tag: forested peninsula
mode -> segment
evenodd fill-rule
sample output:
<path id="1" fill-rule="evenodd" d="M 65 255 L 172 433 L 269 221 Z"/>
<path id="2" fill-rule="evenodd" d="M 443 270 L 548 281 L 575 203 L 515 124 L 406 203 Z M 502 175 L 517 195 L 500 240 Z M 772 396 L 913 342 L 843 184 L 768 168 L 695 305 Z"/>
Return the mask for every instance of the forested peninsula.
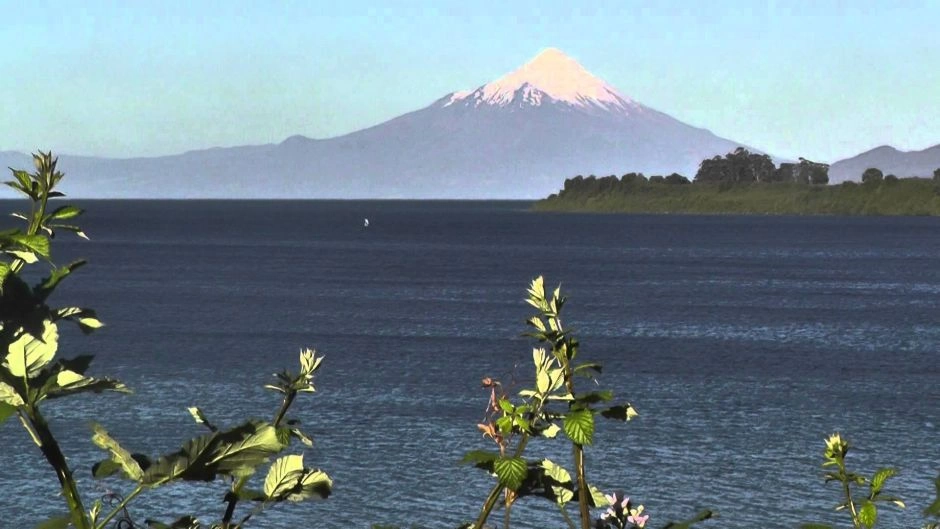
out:
<path id="1" fill-rule="evenodd" d="M 746 214 L 793 215 L 940 215 L 940 167 L 935 171 L 932 178 L 899 178 L 894 175 L 884 175 L 878 168 L 869 168 L 861 175 L 862 183 L 846 182 L 836 185 L 828 185 L 828 165 L 801 158 L 798 163 L 782 163 L 778 168 L 767 155 L 752 153 L 740 147 L 734 152 L 702 161 L 693 181 L 680 174 L 645 176 L 641 173 L 629 173 L 622 176 L 577 176 L 566 179 L 561 191 L 537 202 L 531 207 L 538 211 L 673 214 Z"/>

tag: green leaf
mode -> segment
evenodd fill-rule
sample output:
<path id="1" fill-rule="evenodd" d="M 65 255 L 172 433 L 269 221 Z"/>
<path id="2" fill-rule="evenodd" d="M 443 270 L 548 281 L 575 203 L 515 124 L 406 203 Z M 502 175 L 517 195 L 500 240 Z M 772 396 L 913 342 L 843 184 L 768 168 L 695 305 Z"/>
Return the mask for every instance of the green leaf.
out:
<path id="1" fill-rule="evenodd" d="M 866 501 L 861 507 L 858 512 L 858 518 L 861 523 L 870 529 L 874 526 L 877 520 L 877 508 L 874 503 L 870 501 Z"/>
<path id="2" fill-rule="evenodd" d="M 219 475 L 238 477 L 245 477 L 250 475 L 271 456 L 286 447 L 286 443 L 281 440 L 276 429 L 269 423 L 251 421 L 225 432 L 214 432 L 190 440 L 178 451 L 160 458 L 149 468 L 145 471 L 142 483 L 157 486 L 176 480 L 197 481 L 211 481 Z"/>
<path id="3" fill-rule="evenodd" d="M 194 406 L 192 407 L 186 408 L 196 423 L 205 425 L 209 430 L 214 432 L 219 430 L 211 423 L 210 423 L 200 408 Z"/>
<path id="4" fill-rule="evenodd" d="M 572 410 L 564 416 L 563 423 L 563 428 L 566 434 L 573 443 L 580 445 L 591 445 L 593 441 L 594 427 L 594 419 L 591 410 Z"/>
<path id="5" fill-rule="evenodd" d="M 8 253 L 22 260 L 27 264 L 31 264 L 36 263 L 38 259 L 35 253 L 30 251 L 7 250 L 7 254 Z"/>
<path id="6" fill-rule="evenodd" d="M 526 461 L 520 457 L 498 457 L 494 463 L 494 473 L 496 474 L 500 484 L 512 490 L 516 490 L 520 487 L 528 472 Z"/>
<path id="7" fill-rule="evenodd" d="M 514 407 L 512 403 L 508 399 L 504 398 L 500 398 L 497 403 L 501 410 L 506 413 L 510 414 L 514 412 Z"/>
<path id="8" fill-rule="evenodd" d="M 51 518 L 34 526 L 34 529 L 64 529 L 68 528 L 71 521 L 71 516 L 67 515 L 64 515 Z"/>
<path id="9" fill-rule="evenodd" d="M 143 474 L 143 470 L 137 460 L 134 459 L 131 453 L 122 447 L 117 441 L 110 437 L 103 427 L 98 424 L 93 424 L 93 431 L 92 442 L 97 446 L 109 452 L 111 461 L 119 465 L 125 476 L 134 481 L 141 481 Z"/>
<path id="10" fill-rule="evenodd" d="M 38 294 L 41 299 L 45 300 L 62 280 L 76 270 L 84 265 L 87 262 L 80 260 L 71 263 L 65 266 L 59 267 L 53 270 L 50 275 L 39 285 Z"/>
<path id="11" fill-rule="evenodd" d="M 613 392 L 609 390 L 605 390 L 603 391 L 592 392 L 577 396 L 574 401 L 582 407 L 588 407 L 597 403 L 609 401 L 613 399 Z"/>
<path id="12" fill-rule="evenodd" d="M 879 493 L 883 487 L 884 483 L 890 478 L 897 474 L 897 470 L 894 468 L 882 468 L 875 472 L 871 480 L 870 487 L 871 496 L 873 496 Z"/>
<path id="13" fill-rule="evenodd" d="M 940 517 L 940 475 L 934 481 L 936 499 L 924 510 L 924 515 L 929 516 Z"/>
<path id="14" fill-rule="evenodd" d="M 44 398 L 52 399 L 59 398 L 79 393 L 91 392 L 98 394 L 106 391 L 120 393 L 129 394 L 133 393 L 124 383 L 117 380 L 106 377 L 101 379 L 92 377 L 84 377 L 67 385 L 59 385 L 48 390 Z"/>
<path id="15" fill-rule="evenodd" d="M 275 499 L 289 491 L 297 484 L 298 478 L 303 471 L 303 455 L 288 455 L 277 459 L 271 466 L 267 475 L 264 481 L 264 494 L 270 499 Z"/>
<path id="16" fill-rule="evenodd" d="M 307 469 L 303 466 L 303 459 L 301 455 L 290 455 L 279 458 L 271 467 L 264 482 L 264 494 L 268 501 L 300 501 L 313 498 L 324 499 L 329 496 L 332 490 L 332 480 L 323 471 Z"/>
<path id="17" fill-rule="evenodd" d="M 606 418 L 624 421 L 629 421 L 638 416 L 637 411 L 629 404 L 623 405 L 613 406 L 607 409 L 601 411 L 601 415 Z"/>
<path id="18" fill-rule="evenodd" d="M 24 405 L 25 403 L 21 396 L 14 387 L 1 381 L 0 382 L 0 404 L 5 404 L 14 408 Z"/>
<path id="19" fill-rule="evenodd" d="M 51 213 L 46 216 L 46 220 L 64 220 L 76 217 L 83 213 L 83 210 L 77 207 L 69 205 L 65 205 L 57 208 Z"/>
<path id="20" fill-rule="evenodd" d="M 492 473 L 494 472 L 495 461 L 500 457 L 499 454 L 493 452 L 481 450 L 475 450 L 466 453 L 459 463 L 462 464 L 472 464 L 476 467 Z"/>
<path id="21" fill-rule="evenodd" d="M 18 339 L 9 345 L 6 360 L 10 372 L 17 377 L 27 376 L 31 378 L 54 358 L 57 348 L 58 334 L 56 324 L 46 319 L 43 323 L 42 337 L 38 338 L 27 332 L 22 332 Z"/>
<path id="22" fill-rule="evenodd" d="M 542 428 L 535 430 L 535 434 L 542 437 L 551 439 L 555 438 L 561 429 L 556 423 L 551 423 L 546 426 Z"/>
<path id="23" fill-rule="evenodd" d="M 540 464 L 544 470 L 546 475 L 560 484 L 571 483 L 572 479 L 569 472 L 559 465 L 548 459 L 543 459 Z"/>
<path id="24" fill-rule="evenodd" d="M 290 428 L 290 435 L 298 440 L 305 445 L 309 447 L 313 447 L 313 440 L 298 428 Z"/>
<path id="25" fill-rule="evenodd" d="M 12 241 L 20 246 L 27 251 L 32 252 L 41 257 L 48 259 L 50 255 L 50 247 L 49 240 L 46 236 L 37 234 L 29 235 L 21 233 L 18 233 L 10 237 Z"/>
<path id="26" fill-rule="evenodd" d="M 2 402 L 0 402 L 0 426 L 11 416 L 16 413 L 16 407 L 10 405 Z"/>

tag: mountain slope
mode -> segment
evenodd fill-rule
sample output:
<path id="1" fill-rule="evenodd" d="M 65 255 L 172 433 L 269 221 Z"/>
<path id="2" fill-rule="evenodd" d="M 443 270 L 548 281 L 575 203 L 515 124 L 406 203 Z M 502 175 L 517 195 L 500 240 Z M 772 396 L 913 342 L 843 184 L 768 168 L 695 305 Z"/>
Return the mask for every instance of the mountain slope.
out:
<path id="1" fill-rule="evenodd" d="M 424 108 L 350 134 L 327 139 L 292 137 L 279 144 L 212 149 L 162 157 L 115 160 L 62 156 L 61 168 L 71 175 L 65 191 L 80 197 L 175 198 L 217 197 L 234 198 L 538 198 L 558 190 L 566 177 L 578 174 L 608 174 L 641 171 L 647 174 L 682 173 L 692 177 L 702 159 L 734 150 L 739 144 L 686 124 L 625 97 L 558 50 L 549 48 L 515 71 L 475 89 L 448 94 Z"/>
<path id="2" fill-rule="evenodd" d="M 839 183 L 845 181 L 860 181 L 862 173 L 868 168 L 879 168 L 885 175 L 893 174 L 899 177 L 932 177 L 934 170 L 940 168 L 940 144 L 920 151 L 900 151 L 890 146 L 881 146 L 848 159 L 841 160 L 832 164 L 829 171 L 830 183 Z"/>

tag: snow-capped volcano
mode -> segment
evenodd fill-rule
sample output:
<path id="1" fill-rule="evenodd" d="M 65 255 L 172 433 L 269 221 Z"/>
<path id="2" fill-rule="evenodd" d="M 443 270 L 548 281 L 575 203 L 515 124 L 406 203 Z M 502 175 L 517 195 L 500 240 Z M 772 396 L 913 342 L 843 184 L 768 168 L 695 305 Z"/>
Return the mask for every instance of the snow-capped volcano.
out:
<path id="1" fill-rule="evenodd" d="M 211 149 L 155 158 L 109 159 L 62 156 L 60 166 L 71 175 L 69 196 L 89 198 L 541 198 L 561 189 L 565 179 L 577 175 L 606 175 L 633 172 L 664 175 L 676 172 L 693 177 L 701 160 L 730 152 L 742 145 L 687 124 L 626 97 L 557 49 L 547 49 L 513 72 L 471 91 L 449 93 L 427 106 L 359 131 L 322 140 L 293 136 L 278 144 Z M 0 153 L 0 166 L 29 166 L 28 155 Z"/>
<path id="2" fill-rule="evenodd" d="M 546 98 L 554 102 L 584 108 L 597 107 L 601 109 L 626 112 L 642 110 L 642 106 L 618 93 L 616 89 L 587 71 L 576 61 L 557 49 L 549 47 L 518 69 L 476 89 L 454 92 L 441 101 L 442 106 L 461 104 L 468 106 L 490 105 L 501 106 L 540 106 Z"/>

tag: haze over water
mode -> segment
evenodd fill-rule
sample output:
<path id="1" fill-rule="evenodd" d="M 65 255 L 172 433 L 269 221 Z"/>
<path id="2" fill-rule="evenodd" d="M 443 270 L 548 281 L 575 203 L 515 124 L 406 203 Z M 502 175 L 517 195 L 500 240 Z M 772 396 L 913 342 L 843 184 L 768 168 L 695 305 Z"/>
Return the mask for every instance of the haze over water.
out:
<path id="1" fill-rule="evenodd" d="M 465 450 L 489 448 L 476 429 L 487 402 L 479 378 L 490 375 L 524 387 L 533 345 L 521 336 L 529 309 L 522 300 L 529 280 L 543 273 L 549 286 L 561 282 L 569 298 L 566 321 L 581 338 L 583 357 L 606 365 L 599 384 L 635 405 L 641 416 L 631 424 L 602 423 L 596 447 L 589 449 L 589 479 L 604 490 L 622 490 L 646 506 L 653 528 L 706 507 L 719 511 L 721 519 L 701 527 L 794 527 L 803 522 L 831 520 L 838 491 L 820 480 L 823 439 L 839 430 L 858 448 L 848 456 L 852 466 L 868 474 L 882 464 L 901 468 L 890 489 L 908 502 L 908 510 L 883 509 L 885 527 L 919 527 L 939 468 L 940 372 L 935 361 L 940 337 L 940 220 L 932 218 L 740 217 L 559 215 L 528 213 L 526 203 L 440 202 L 90 202 L 84 224 L 92 242 L 57 238 L 53 249 L 57 263 L 81 256 L 91 262 L 56 291 L 56 305 L 76 303 L 97 309 L 107 327 L 89 338 L 64 330 L 60 355 L 96 353 L 93 374 L 118 376 L 137 392 L 132 396 L 100 396 L 50 404 L 50 419 L 79 475 L 103 456 L 89 442 L 88 422 L 99 421 L 129 449 L 155 454 L 176 450 L 184 439 L 202 433 L 185 410 L 197 403 L 214 422 L 231 425 L 247 416 L 269 417 L 277 405 L 276 395 L 260 389 L 272 372 L 295 365 L 298 348 L 313 346 L 326 356 L 313 398 L 301 398 L 294 410 L 316 442 L 304 460 L 327 471 L 335 480 L 335 493 L 328 501 L 273 509 L 254 520 L 256 528 L 365 527 L 372 523 L 452 527 L 473 518 L 491 483 L 481 471 L 456 465 Z M 25 448 L 0 457 L 0 518 L 11 527 L 26 527 L 61 510 L 53 476 L 18 424 L 9 421 L 0 428 L 0 444 Z M 212 487 L 170 488 L 133 508 L 140 521 L 189 513 L 221 514 L 221 494 L 201 498 Z M 564 523 L 549 504 L 527 498 L 513 511 L 516 528 L 561 527 Z M 534 444 L 529 456 L 548 456 L 570 467 L 566 448 Z M 162 517 L 160 499 L 179 509 Z M 41 487 L 41 498 L 21 499 Z"/>

